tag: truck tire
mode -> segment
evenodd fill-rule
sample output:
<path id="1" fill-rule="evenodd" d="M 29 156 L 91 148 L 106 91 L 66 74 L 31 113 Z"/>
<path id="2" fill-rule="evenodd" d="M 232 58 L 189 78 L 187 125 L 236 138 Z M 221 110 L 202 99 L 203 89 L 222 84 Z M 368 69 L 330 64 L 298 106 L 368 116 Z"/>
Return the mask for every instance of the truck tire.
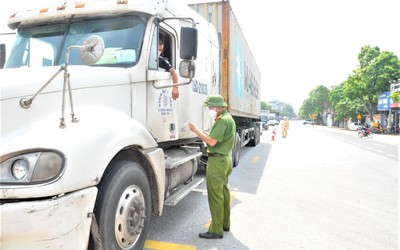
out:
<path id="1" fill-rule="evenodd" d="M 240 157 L 240 149 L 241 145 L 240 138 L 238 133 L 236 133 L 235 136 L 234 146 L 232 150 L 232 163 L 233 167 L 236 167 L 238 165 Z"/>
<path id="2" fill-rule="evenodd" d="M 100 237 L 102 245 L 102 249 L 121 249 L 138 250 L 143 248 L 149 226 L 151 209 L 150 188 L 148 180 L 146 175 L 142 168 L 136 163 L 131 161 L 117 161 L 111 167 L 111 171 L 107 171 L 99 186 L 99 191 L 94 212 L 98 223 Z"/>
<path id="3" fill-rule="evenodd" d="M 259 126 L 255 126 L 254 129 L 254 137 L 250 140 L 249 145 L 252 146 L 256 146 L 260 141 L 260 128 Z"/>
<path id="4" fill-rule="evenodd" d="M 255 127 L 257 128 L 256 131 L 256 144 L 257 146 L 260 142 L 261 134 L 262 134 L 260 130 L 260 127 L 259 126 Z"/>

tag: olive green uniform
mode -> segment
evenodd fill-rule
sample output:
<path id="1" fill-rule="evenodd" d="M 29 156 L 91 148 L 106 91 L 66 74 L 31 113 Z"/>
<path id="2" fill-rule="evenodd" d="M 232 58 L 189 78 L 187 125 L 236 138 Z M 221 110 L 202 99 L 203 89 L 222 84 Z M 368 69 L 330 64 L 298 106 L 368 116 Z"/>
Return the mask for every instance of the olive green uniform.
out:
<path id="1" fill-rule="evenodd" d="M 230 114 L 227 110 L 224 110 L 220 116 L 216 120 L 209 135 L 217 141 L 216 145 L 213 147 L 208 146 L 207 151 L 209 155 L 207 163 L 206 178 L 208 198 L 210 212 L 212 220 L 208 232 L 215 235 L 223 235 L 223 229 L 230 229 L 230 192 L 227 185 L 228 183 L 229 176 L 232 170 L 231 158 L 229 155 L 233 147 L 234 143 L 236 128 L 235 122 Z M 211 156 L 216 153 L 225 156 Z"/>

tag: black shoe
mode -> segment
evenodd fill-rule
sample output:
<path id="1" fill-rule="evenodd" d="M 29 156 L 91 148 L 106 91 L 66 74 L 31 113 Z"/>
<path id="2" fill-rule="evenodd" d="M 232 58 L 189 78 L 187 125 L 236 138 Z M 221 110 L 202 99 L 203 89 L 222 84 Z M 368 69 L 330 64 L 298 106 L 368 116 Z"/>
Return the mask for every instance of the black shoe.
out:
<path id="1" fill-rule="evenodd" d="M 200 233 L 199 236 L 200 238 L 211 239 L 222 239 L 223 237 L 223 235 L 218 235 L 212 234 L 208 232 L 204 232 L 206 233 Z"/>
<path id="2" fill-rule="evenodd" d="M 223 231 L 228 232 L 231 230 L 228 228 L 223 227 Z"/>

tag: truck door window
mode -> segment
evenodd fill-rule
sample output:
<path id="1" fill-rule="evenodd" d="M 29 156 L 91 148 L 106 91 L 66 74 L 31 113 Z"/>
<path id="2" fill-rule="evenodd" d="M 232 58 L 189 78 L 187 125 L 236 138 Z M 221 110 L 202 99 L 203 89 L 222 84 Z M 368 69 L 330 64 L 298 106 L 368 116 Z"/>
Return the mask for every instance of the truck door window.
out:
<path id="1" fill-rule="evenodd" d="M 165 70 L 159 67 L 158 61 L 158 57 L 160 56 L 167 59 L 171 65 L 175 68 L 175 64 L 174 61 L 175 59 L 173 47 L 173 36 L 168 33 L 165 31 L 160 29 L 159 31 L 155 31 L 153 34 L 149 64 L 149 69 L 156 70 L 165 71 Z M 158 45 L 160 40 L 164 43 L 164 47 L 162 51 L 158 51 Z"/>
<path id="2" fill-rule="evenodd" d="M 163 42 L 164 46 L 163 50 L 161 52 L 160 56 L 167 59 L 171 64 L 173 64 L 172 61 L 173 60 L 172 56 L 171 45 L 172 45 L 171 40 L 172 42 L 171 36 L 164 32 L 160 32 L 159 37 L 159 39 Z"/>
<path id="3" fill-rule="evenodd" d="M 156 30 L 153 34 L 152 40 L 150 53 L 149 60 L 149 66 L 148 64 L 149 69 L 153 70 L 157 70 L 158 68 L 158 42 L 157 44 L 158 38 L 158 33 Z"/>

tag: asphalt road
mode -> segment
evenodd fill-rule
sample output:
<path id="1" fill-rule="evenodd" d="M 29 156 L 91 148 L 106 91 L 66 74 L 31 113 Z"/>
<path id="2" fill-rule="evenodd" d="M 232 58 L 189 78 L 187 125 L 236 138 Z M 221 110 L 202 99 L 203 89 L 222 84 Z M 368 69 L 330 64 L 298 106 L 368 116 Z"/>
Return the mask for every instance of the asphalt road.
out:
<path id="1" fill-rule="evenodd" d="M 310 249 L 340 249 L 363 250 L 398 249 L 398 141 L 399 137 L 375 135 L 372 139 L 358 138 L 355 132 L 291 122 L 287 140 L 281 138 L 279 128 L 275 142 L 271 140 L 271 130 L 263 132 L 261 143 L 255 147 L 247 147 L 242 150 L 239 165 L 234 169 L 229 182 L 232 198 L 231 231 L 224 234 L 224 239 L 214 240 L 199 239 L 198 234 L 207 230 L 210 219 L 205 182 L 174 207 L 165 207 L 162 217 L 153 217 L 145 248 L 150 249 L 210 250 L 239 249 L 263 250 Z M 199 170 L 198 175 L 205 175 L 204 170 Z"/>

